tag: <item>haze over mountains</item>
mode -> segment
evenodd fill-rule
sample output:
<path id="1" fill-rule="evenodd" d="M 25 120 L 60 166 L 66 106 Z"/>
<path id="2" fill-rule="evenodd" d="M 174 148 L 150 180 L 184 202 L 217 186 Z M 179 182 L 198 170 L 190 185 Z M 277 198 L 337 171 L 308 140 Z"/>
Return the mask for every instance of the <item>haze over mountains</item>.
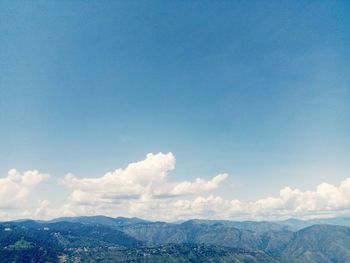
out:
<path id="1" fill-rule="evenodd" d="M 0 262 L 7 262 L 348 262 L 350 255 L 350 218 L 317 219 L 308 221 L 293 219 L 273 222 L 263 221 L 194 220 L 190 220 L 179 223 L 155 222 L 134 218 L 95 216 L 89 217 L 71 217 L 59 218 L 48 221 L 20 220 L 0 223 Z"/>

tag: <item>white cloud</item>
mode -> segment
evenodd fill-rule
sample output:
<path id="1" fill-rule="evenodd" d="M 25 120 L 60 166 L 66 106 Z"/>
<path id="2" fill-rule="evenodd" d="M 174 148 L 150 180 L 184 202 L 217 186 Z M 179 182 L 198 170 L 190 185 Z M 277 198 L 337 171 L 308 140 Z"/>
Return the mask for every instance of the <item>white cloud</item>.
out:
<path id="1" fill-rule="evenodd" d="M 185 199 L 154 200 L 145 198 L 140 200 L 134 200 L 130 205 L 129 215 L 147 218 L 154 220 L 170 220 L 191 219 L 195 218 L 202 219 L 229 219 L 234 214 L 238 214 L 242 209 L 240 200 L 226 200 L 220 197 L 211 195 L 207 197 L 198 196 L 191 200 Z"/>
<path id="2" fill-rule="evenodd" d="M 198 193 L 204 191 L 210 191 L 215 189 L 218 188 L 219 184 L 223 181 L 228 177 L 228 174 L 224 173 L 226 174 L 220 174 L 214 177 L 210 181 L 206 181 L 200 178 L 196 178 L 195 182 L 184 181 L 184 182 L 179 183 L 176 185 L 174 187 L 170 192 L 170 194 L 177 196 L 184 195 L 189 195 Z"/>
<path id="3" fill-rule="evenodd" d="M 208 181 L 198 178 L 193 182 L 186 181 L 173 184 L 166 181 L 169 172 L 175 168 L 176 159 L 172 153 L 165 154 L 159 153 L 157 154 L 148 154 L 145 160 L 130 164 L 124 169 L 118 169 L 96 178 L 78 178 L 71 174 L 66 175 L 62 181 L 63 185 L 72 190 L 67 207 L 75 207 L 75 209 L 91 212 L 95 211 L 97 207 L 108 211 L 108 207 L 114 206 L 118 207 L 130 205 L 133 200 L 142 200 L 146 198 L 154 199 L 162 199 L 173 198 L 178 196 L 199 194 L 198 193 L 212 190 L 218 187 L 219 183 L 226 179 L 228 175 L 224 174 L 217 175 Z"/>
<path id="4" fill-rule="evenodd" d="M 157 220 L 172 220 L 196 218 L 219 219 L 279 219 L 287 217 L 298 217 L 302 218 L 326 216 L 348 215 L 350 211 L 350 178 L 345 179 L 338 186 L 326 183 L 321 183 L 313 190 L 304 191 L 288 187 L 282 188 L 277 196 L 263 198 L 253 202 L 246 202 L 234 199 L 227 199 L 213 195 L 212 191 L 219 188 L 222 182 L 227 179 L 228 174 L 219 174 L 208 180 L 197 178 L 192 181 L 172 182 L 168 181 L 168 174 L 175 169 L 176 160 L 172 153 L 148 154 L 144 160 L 129 164 L 126 168 L 113 171 L 99 177 L 91 178 L 80 178 L 70 174 L 66 175 L 61 181 L 60 187 L 64 187 L 71 191 L 69 195 L 61 198 L 65 202 L 60 205 L 50 203 L 50 198 L 44 197 L 34 205 L 27 202 L 36 186 L 49 177 L 35 170 L 27 171 L 22 174 L 14 170 L 10 170 L 7 176 L 0 179 L 0 219 L 8 218 L 10 213 L 12 218 L 32 217 L 37 218 L 50 218 L 60 216 L 89 215 L 103 214 L 110 216 L 135 216 Z"/>
<path id="5" fill-rule="evenodd" d="M 255 212 L 256 211 L 262 214 L 280 216 L 278 215 L 293 216 L 310 216 L 324 214 L 329 214 L 334 215 L 339 214 L 350 209 L 350 177 L 341 182 L 339 186 L 335 186 L 327 183 L 322 183 L 318 185 L 315 191 L 302 191 L 298 189 L 293 189 L 289 187 L 286 187 L 281 190 L 278 197 L 270 197 L 259 200 L 254 203 Z"/>
<path id="6" fill-rule="evenodd" d="M 145 160 L 130 164 L 124 169 L 119 169 L 107 173 L 101 177 L 93 178 L 84 178 L 80 179 L 71 174 L 66 175 L 63 180 L 63 185 L 64 185 L 74 190 L 70 197 L 73 200 L 78 203 L 89 203 L 93 205 L 97 202 L 108 202 L 121 200 L 138 198 L 144 194 L 152 192 L 154 188 L 163 183 L 163 182 L 169 171 L 173 170 L 175 167 L 175 158 L 172 153 L 164 154 L 160 153 L 158 154 L 148 154 Z"/>
<path id="7" fill-rule="evenodd" d="M 337 186 L 326 183 L 319 184 L 314 191 L 303 191 L 289 187 L 282 188 L 278 197 L 269 197 L 258 200 L 254 202 L 244 202 L 237 200 L 230 200 L 224 199 L 218 196 L 209 195 L 208 197 L 198 196 L 193 199 L 159 200 L 148 199 L 136 200 L 131 203 L 130 214 L 156 219 L 162 218 L 167 220 L 197 218 L 220 219 L 280 219 L 290 217 L 311 218 L 329 216 L 348 215 L 350 211 L 350 178 L 347 178 Z M 152 210 L 152 214 L 148 213 Z"/>
<path id="8" fill-rule="evenodd" d="M 15 208 L 17 204 L 25 199 L 31 192 L 35 187 L 43 181 L 48 178 L 48 175 L 42 174 L 35 170 L 27 171 L 22 174 L 15 170 L 16 169 L 11 169 L 8 174 L 5 178 L 0 178 L 0 208 Z"/>
<path id="9" fill-rule="evenodd" d="M 41 183 L 49 177 L 47 174 L 43 174 L 35 170 L 31 170 L 21 173 L 14 169 L 11 169 L 8 173 L 6 177 L 0 179 L 0 217 L 5 218 L 9 217 L 10 214 L 23 213 L 27 203 L 27 199 L 37 185 Z"/>

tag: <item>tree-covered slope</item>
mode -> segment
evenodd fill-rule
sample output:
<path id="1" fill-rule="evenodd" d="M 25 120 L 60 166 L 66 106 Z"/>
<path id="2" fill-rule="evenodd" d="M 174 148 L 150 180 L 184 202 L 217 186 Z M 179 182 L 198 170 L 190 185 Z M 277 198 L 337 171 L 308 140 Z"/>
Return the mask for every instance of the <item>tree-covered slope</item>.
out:
<path id="1" fill-rule="evenodd" d="M 293 262 L 350 262 L 350 228 L 341 226 L 327 225 L 315 225 L 296 232 L 293 238 L 286 247 L 281 255 L 284 261 Z"/>
<path id="2" fill-rule="evenodd" d="M 314 263 L 349 262 L 350 254 L 350 228 L 342 226 L 328 225 L 314 225 L 294 232 L 284 228 L 268 228 L 264 230 L 257 226 L 257 231 L 239 228 L 227 221 L 209 221 L 193 220 L 180 223 L 151 222 L 140 219 L 97 217 L 81 217 L 76 219 L 70 218 L 66 222 L 62 219 L 47 222 L 29 220 L 0 223 L 0 262 L 125 262 L 275 262 L 307 262 Z M 253 221 L 246 224 L 252 227 Z"/>
<path id="3" fill-rule="evenodd" d="M 102 249 L 104 248 L 86 251 L 79 251 L 67 258 L 67 262 L 73 259 L 85 262 L 128 262 L 151 263 L 179 263 L 194 262 L 203 263 L 208 262 L 212 263 L 217 262 L 223 263 L 234 262 L 240 263 L 247 262 L 254 263 L 263 262 L 269 263 L 278 262 L 274 258 L 261 251 L 248 251 L 244 250 L 210 245 L 196 244 L 168 244 L 164 245 L 151 246 L 125 250 L 117 249 Z"/>

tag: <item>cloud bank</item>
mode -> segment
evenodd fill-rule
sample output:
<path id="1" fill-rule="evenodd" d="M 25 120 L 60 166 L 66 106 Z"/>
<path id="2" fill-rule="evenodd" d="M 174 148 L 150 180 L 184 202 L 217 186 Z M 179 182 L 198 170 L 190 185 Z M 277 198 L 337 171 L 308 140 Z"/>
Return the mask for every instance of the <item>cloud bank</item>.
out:
<path id="1" fill-rule="evenodd" d="M 0 218 L 9 218 L 14 215 L 17 216 L 25 215 L 24 212 L 29 205 L 27 199 L 32 192 L 35 188 L 37 186 L 45 180 L 48 179 L 49 175 L 40 173 L 36 170 L 32 170 L 26 171 L 23 174 L 12 168 L 4 178 L 0 178 Z"/>
<path id="2" fill-rule="evenodd" d="M 35 170 L 20 173 L 13 169 L 9 171 L 7 176 L 0 178 L 0 219 L 28 217 L 41 218 L 50 218 L 60 216 L 89 215 L 102 214 L 112 216 L 135 216 L 157 220 L 174 220 L 194 218 L 219 219 L 279 219 L 289 217 L 297 217 L 304 218 L 343 215 L 348 215 L 350 208 L 350 178 L 345 179 L 337 186 L 326 183 L 319 184 L 314 191 L 303 191 L 289 187 L 282 188 L 276 197 L 268 197 L 252 202 L 246 202 L 234 199 L 225 199 L 212 193 L 229 177 L 225 172 L 214 176 L 210 179 L 196 178 L 192 180 L 176 182 L 170 182 L 168 178 L 171 171 L 175 169 L 176 161 L 175 156 L 171 153 L 161 153 L 155 154 L 149 153 L 143 161 L 131 163 L 124 168 L 117 169 L 95 178 L 86 178 L 68 174 L 63 177 L 56 186 L 69 190 L 69 195 L 64 198 L 64 203 L 58 206 L 51 205 L 49 197 L 45 197 L 30 206 L 28 199 L 35 190 L 34 188 L 50 177 Z"/>

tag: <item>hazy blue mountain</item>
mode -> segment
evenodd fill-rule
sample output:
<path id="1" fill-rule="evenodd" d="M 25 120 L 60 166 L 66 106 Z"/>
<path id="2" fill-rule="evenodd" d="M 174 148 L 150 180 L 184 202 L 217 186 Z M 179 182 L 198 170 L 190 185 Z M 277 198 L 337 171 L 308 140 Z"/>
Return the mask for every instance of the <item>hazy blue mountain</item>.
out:
<path id="1" fill-rule="evenodd" d="M 257 232 L 264 232 L 278 230 L 288 229 L 288 226 L 281 224 L 277 222 L 259 221 L 241 221 L 219 220 L 204 220 L 194 219 L 192 220 L 185 221 L 181 224 L 203 224 L 210 225 L 219 224 L 227 226 L 236 227 L 234 228 L 249 230 Z"/>
<path id="2" fill-rule="evenodd" d="M 279 231 L 269 231 L 261 234 L 260 236 L 261 240 L 261 244 L 260 249 L 266 252 L 270 255 L 276 257 L 280 257 L 281 254 L 294 237 L 295 233 L 291 231 L 287 230 L 283 230 Z"/>
<path id="3" fill-rule="evenodd" d="M 191 221 L 186 221 L 181 224 L 174 224 L 162 222 L 148 223 L 126 226 L 120 229 L 125 233 L 150 245 L 173 243 L 202 243 L 229 247 L 233 247 L 245 249 L 263 249 L 267 248 L 272 251 L 277 248 L 283 246 L 292 236 L 294 234 L 283 226 L 278 228 L 280 230 L 268 230 L 274 227 L 266 228 L 265 223 L 263 228 L 259 228 L 260 224 L 259 223 L 254 227 L 248 227 L 258 230 L 254 231 L 245 229 L 241 229 L 234 227 L 236 221 L 231 224 L 228 220 L 227 222 L 215 221 L 202 222 L 201 220 L 189 220 Z M 253 223 L 249 222 L 247 225 Z"/>
<path id="4" fill-rule="evenodd" d="M 0 223 L 0 262 L 311 262 L 319 263 L 340 262 L 349 262 L 350 256 L 350 227 L 325 224 L 320 224 L 309 226 L 300 230 L 290 231 L 301 227 L 304 224 L 310 224 L 319 221 L 288 220 L 281 223 L 258 222 L 250 221 L 244 222 L 224 221 L 190 220 L 180 223 L 152 222 L 136 218 L 113 218 L 101 216 L 92 217 L 60 218 L 48 221 L 21 220 Z M 332 219 L 333 223 L 339 222 L 346 223 L 348 219 Z"/>
<path id="5" fill-rule="evenodd" d="M 318 219 L 310 220 L 310 222 L 313 222 L 315 224 L 321 224 L 338 225 L 343 226 L 350 227 L 350 218 L 344 217 L 336 217 L 338 218 L 334 218 Z"/>
<path id="6" fill-rule="evenodd" d="M 338 225 L 350 227 L 350 218 L 343 217 L 318 219 L 304 220 L 293 218 L 281 221 L 242 221 L 220 220 L 209 220 L 195 219 L 173 223 L 159 222 L 153 222 L 135 217 L 131 218 L 121 217 L 114 218 L 100 215 L 101 216 L 90 216 L 68 217 L 62 217 L 47 221 L 37 221 L 42 223 L 46 222 L 51 223 L 63 221 L 86 224 L 97 224 L 115 227 L 117 228 L 139 224 L 162 224 L 181 225 L 185 224 L 214 225 L 219 224 L 234 227 L 239 229 L 250 230 L 256 232 L 263 232 L 285 230 L 289 230 L 296 231 L 313 225 L 320 224 Z M 28 221 L 28 219 L 17 220 L 16 222 Z"/>
<path id="7" fill-rule="evenodd" d="M 350 218 L 346 217 L 338 217 L 334 218 L 325 218 L 305 220 L 298 219 L 292 218 L 285 220 L 268 222 L 270 221 L 242 221 L 220 220 L 206 220 L 194 219 L 182 222 L 180 223 L 192 223 L 213 225 L 214 224 L 221 224 L 241 229 L 250 230 L 257 232 L 263 232 L 279 230 L 290 230 L 295 231 L 314 225 L 324 224 L 333 225 L 337 225 L 350 227 Z"/>
<path id="8" fill-rule="evenodd" d="M 342 226 L 326 225 L 315 225 L 303 229 L 295 233 L 294 237 L 284 250 L 282 256 L 285 262 L 350 262 L 350 228 Z"/>
<path id="9" fill-rule="evenodd" d="M 350 218 L 342 217 L 340 217 L 336 218 L 329 218 L 317 219 L 305 220 L 295 219 L 293 218 L 282 221 L 275 222 L 281 225 L 287 226 L 290 230 L 294 230 L 295 231 L 314 225 L 322 224 L 335 225 L 345 226 L 350 227 Z"/>
<path id="10" fill-rule="evenodd" d="M 68 217 L 64 217 L 58 218 L 48 221 L 38 221 L 44 223 L 45 222 L 52 223 L 65 221 L 66 222 L 79 223 L 83 224 L 98 225 L 96 224 L 114 227 L 118 227 L 123 226 L 136 224 L 141 223 L 145 223 L 149 222 L 149 221 L 137 218 L 136 217 L 132 218 L 119 217 L 115 218 L 100 215 L 98 216 L 90 216 Z"/>
<path id="11" fill-rule="evenodd" d="M 142 247 L 142 242 L 114 228 L 102 225 L 95 225 L 76 223 L 63 221 L 55 222 L 38 222 L 32 221 L 14 222 L 9 222 L 0 225 L 0 262 L 79 262 L 80 259 L 83 262 L 190 262 L 189 259 L 193 262 L 274 262 L 275 260 L 264 252 L 257 250 L 253 251 L 208 244 L 204 245 L 198 237 L 188 237 L 192 244 L 179 242 L 179 244 L 167 244 L 155 246 Z M 215 234 L 209 229 L 207 229 L 206 234 Z M 202 229 L 194 229 L 194 231 L 202 231 Z M 158 226 L 161 224 L 154 223 Z"/>
<path id="12" fill-rule="evenodd" d="M 114 218 L 112 218 L 105 216 L 100 216 L 102 215 L 98 216 L 89 216 L 69 217 L 62 217 L 47 221 L 48 223 L 65 222 L 79 223 L 86 224 L 99 224 L 109 226 L 111 226 L 115 224 Z M 40 222 L 44 222 L 46 221 L 42 221 Z"/>

